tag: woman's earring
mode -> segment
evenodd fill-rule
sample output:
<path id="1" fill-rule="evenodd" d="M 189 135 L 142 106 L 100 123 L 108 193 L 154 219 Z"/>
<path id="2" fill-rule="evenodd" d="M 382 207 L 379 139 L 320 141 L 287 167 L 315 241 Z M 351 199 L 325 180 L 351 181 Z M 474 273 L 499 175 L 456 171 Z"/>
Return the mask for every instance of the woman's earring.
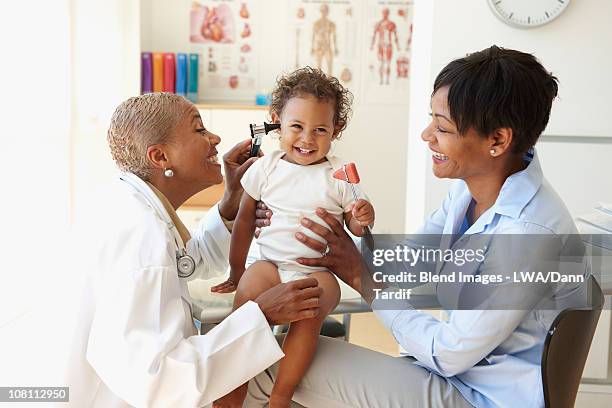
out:
<path id="1" fill-rule="evenodd" d="M 495 156 L 495 149 L 491 149 L 490 152 L 491 155 L 494 156 Z"/>
<path id="2" fill-rule="evenodd" d="M 168 178 L 170 178 L 174 176 L 174 173 L 172 169 L 164 169 L 164 176 Z"/>

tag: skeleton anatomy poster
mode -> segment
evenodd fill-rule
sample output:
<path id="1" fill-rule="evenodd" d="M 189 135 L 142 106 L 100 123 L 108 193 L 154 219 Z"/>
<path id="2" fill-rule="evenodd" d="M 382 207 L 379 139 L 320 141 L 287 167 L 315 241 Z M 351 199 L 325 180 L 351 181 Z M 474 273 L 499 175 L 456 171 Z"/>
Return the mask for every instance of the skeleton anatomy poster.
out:
<path id="1" fill-rule="evenodd" d="M 193 3 L 190 12 L 190 40 L 192 52 L 200 54 L 199 82 L 200 98 L 210 100 L 247 100 L 252 101 L 258 86 L 259 68 L 257 57 L 257 16 L 253 14 L 257 7 L 252 7 L 255 1 L 235 0 L 207 0 Z"/>
<path id="2" fill-rule="evenodd" d="M 367 20 L 365 24 L 366 30 L 363 84 L 363 95 L 367 96 L 364 101 L 407 103 L 409 95 L 409 79 L 410 55 L 412 36 L 412 1 L 379 1 L 369 1 L 365 13 Z"/>
<path id="3" fill-rule="evenodd" d="M 291 0 L 289 7 L 289 22 L 287 30 L 289 66 L 291 70 L 303 67 L 308 65 L 319 68 L 329 75 L 335 76 L 354 93 L 359 83 L 360 39 L 360 26 L 362 7 L 362 1 L 356 0 Z"/>

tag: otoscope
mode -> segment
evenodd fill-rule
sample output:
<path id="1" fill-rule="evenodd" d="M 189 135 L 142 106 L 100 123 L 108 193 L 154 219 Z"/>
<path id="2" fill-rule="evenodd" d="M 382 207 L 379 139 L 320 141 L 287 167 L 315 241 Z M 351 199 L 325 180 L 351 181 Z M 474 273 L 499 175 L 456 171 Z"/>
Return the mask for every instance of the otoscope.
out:
<path id="1" fill-rule="evenodd" d="M 251 148 L 250 152 L 249 157 L 257 157 L 264 135 L 268 134 L 272 130 L 280 129 L 281 125 L 273 123 L 265 123 L 265 121 L 263 125 L 251 124 L 249 125 L 252 139 L 251 144 Z"/>

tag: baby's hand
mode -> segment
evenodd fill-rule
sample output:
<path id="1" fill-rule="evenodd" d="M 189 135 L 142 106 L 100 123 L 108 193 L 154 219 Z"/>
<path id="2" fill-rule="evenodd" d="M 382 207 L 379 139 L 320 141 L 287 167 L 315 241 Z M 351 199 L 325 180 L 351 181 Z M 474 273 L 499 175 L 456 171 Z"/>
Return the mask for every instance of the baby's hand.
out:
<path id="1" fill-rule="evenodd" d="M 236 283 L 233 277 L 233 275 L 230 271 L 230 277 L 224 282 L 214 286 L 210 288 L 210 291 L 214 293 L 231 293 L 235 291 L 237 287 L 237 281 Z"/>
<path id="2" fill-rule="evenodd" d="M 357 200 L 352 209 L 352 215 L 359 223 L 363 227 L 367 226 L 371 226 L 374 222 L 375 218 L 375 214 L 374 209 L 371 203 L 363 199 Z"/>

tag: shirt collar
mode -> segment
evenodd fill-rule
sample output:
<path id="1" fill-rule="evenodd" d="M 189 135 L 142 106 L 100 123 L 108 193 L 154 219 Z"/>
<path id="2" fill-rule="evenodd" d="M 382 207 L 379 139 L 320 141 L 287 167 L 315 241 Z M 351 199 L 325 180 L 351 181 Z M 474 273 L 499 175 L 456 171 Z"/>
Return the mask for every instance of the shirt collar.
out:
<path id="1" fill-rule="evenodd" d="M 178 231 L 183 243 L 187 243 L 191 238 L 190 234 L 188 230 L 178 216 L 172 205 L 164 194 L 159 190 L 151 183 L 147 181 L 144 181 L 154 193 L 158 197 L 171 219 Z"/>
<path id="2" fill-rule="evenodd" d="M 181 221 L 168 199 L 152 184 L 143 180 L 135 174 L 128 172 L 120 172 L 119 178 L 125 181 L 141 194 L 145 196 L 148 205 L 152 207 L 154 211 L 156 211 L 163 221 L 167 223 L 170 229 L 175 228 L 184 246 L 191 238 L 189 231 Z M 156 198 L 151 198 L 152 194 Z M 160 203 L 153 202 L 153 200 L 157 201 Z"/>
<path id="3" fill-rule="evenodd" d="M 493 209 L 496 213 L 514 218 L 518 218 L 525 207 L 532 199 L 542 184 L 543 179 L 543 175 L 538 156 L 535 148 L 531 148 L 524 156 L 524 160 L 529 162 L 526 168 L 509 176 L 504 183 L 501 189 Z"/>
<path id="4" fill-rule="evenodd" d="M 526 168 L 509 176 L 505 181 L 493 206 L 483 213 L 473 225 L 466 232 L 472 234 L 483 232 L 493 221 L 496 214 L 504 215 L 515 219 L 519 217 L 522 211 L 535 195 L 542 183 L 543 179 L 543 175 L 537 154 L 535 148 L 531 148 L 524 156 L 524 160 L 529 162 Z M 463 215 L 472 197 L 467 187 L 460 198 L 461 206 L 464 210 Z M 462 218 L 456 222 L 463 222 Z M 454 232 L 458 228 L 453 228 Z"/>

